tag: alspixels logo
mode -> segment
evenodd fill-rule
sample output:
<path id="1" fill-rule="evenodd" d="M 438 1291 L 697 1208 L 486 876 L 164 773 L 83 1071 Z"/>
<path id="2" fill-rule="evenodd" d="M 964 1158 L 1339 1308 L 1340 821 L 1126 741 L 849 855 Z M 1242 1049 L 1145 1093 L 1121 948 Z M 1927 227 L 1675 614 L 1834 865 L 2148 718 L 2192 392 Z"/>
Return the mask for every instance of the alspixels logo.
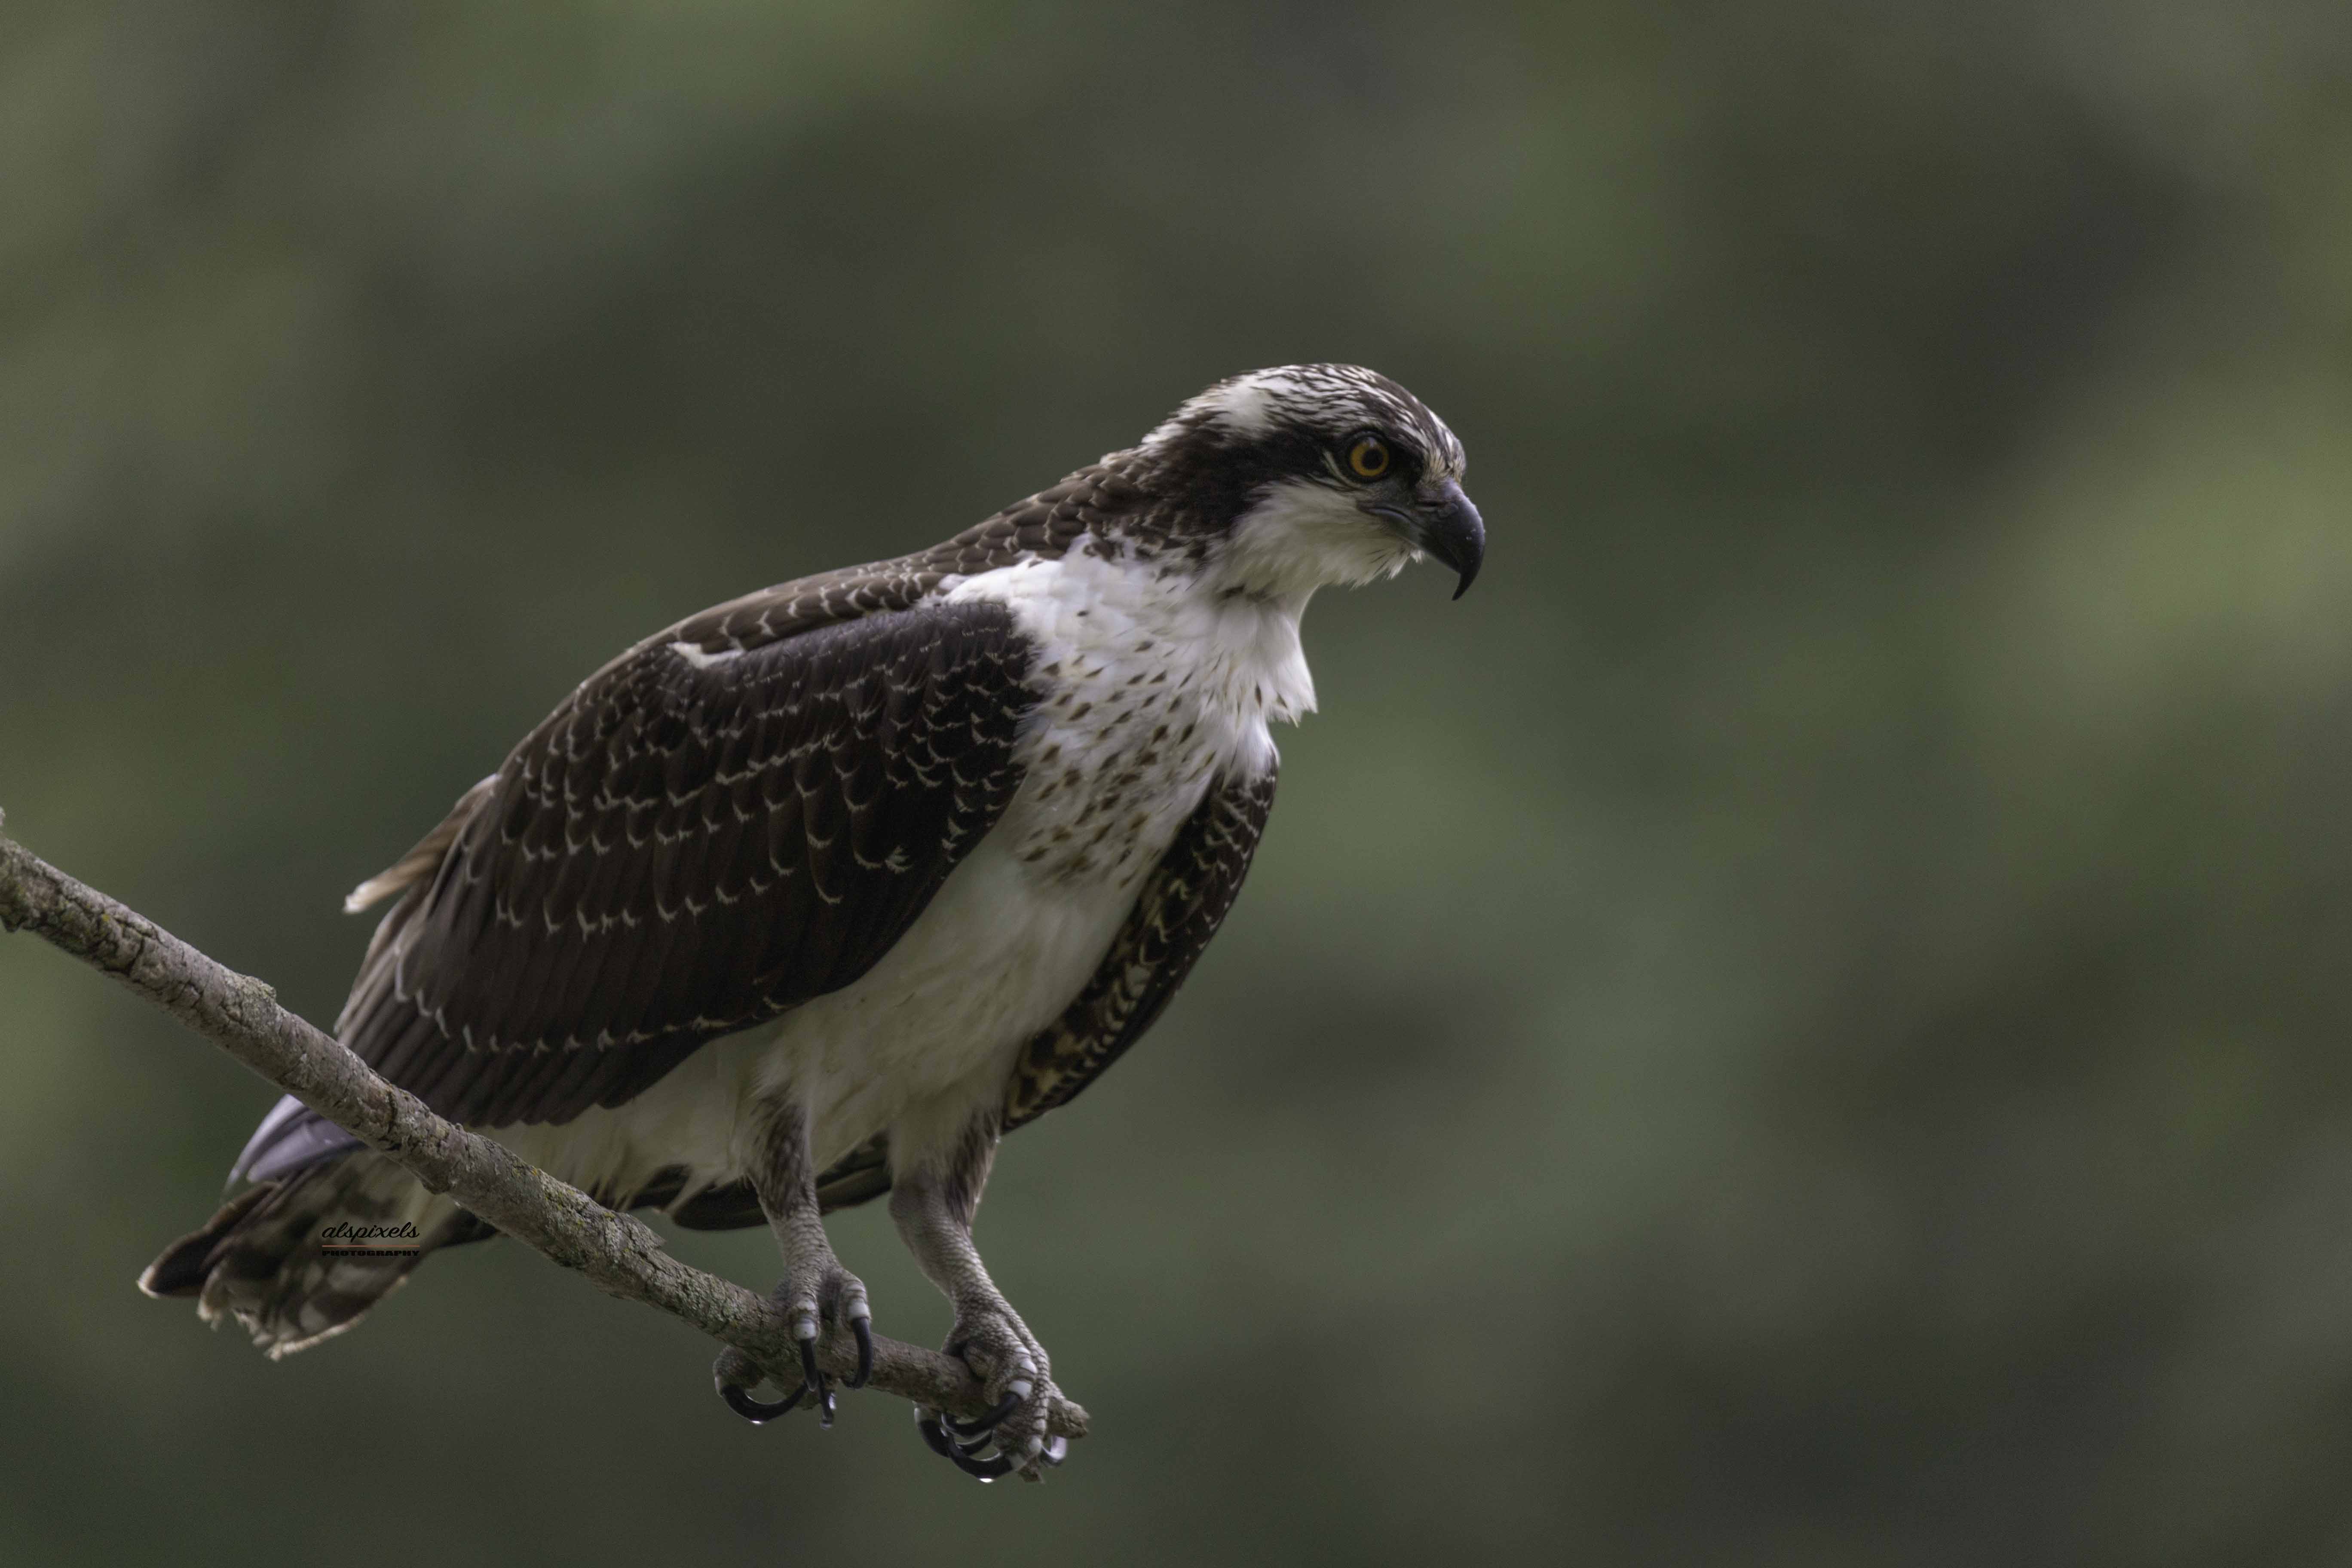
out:
<path id="1" fill-rule="evenodd" d="M 327 1227 L 320 1233 L 320 1252 L 327 1256 L 400 1257 L 417 1255 L 420 1232 L 414 1221 L 394 1225 L 354 1225 L 344 1221 Z"/>

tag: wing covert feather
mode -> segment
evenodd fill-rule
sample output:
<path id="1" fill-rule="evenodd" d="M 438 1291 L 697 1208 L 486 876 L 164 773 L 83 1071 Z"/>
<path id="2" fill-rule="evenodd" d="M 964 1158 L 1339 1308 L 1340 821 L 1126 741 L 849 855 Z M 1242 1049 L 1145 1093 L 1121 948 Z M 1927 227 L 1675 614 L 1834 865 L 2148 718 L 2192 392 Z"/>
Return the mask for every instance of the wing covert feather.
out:
<path id="1" fill-rule="evenodd" d="M 1018 722 L 1033 705 L 1027 646 L 1001 605 L 929 602 L 690 658 L 665 638 L 650 639 L 585 682 L 476 791 L 429 882 L 418 881 L 387 917 L 340 1024 L 347 1045 L 444 1114 L 481 1124 L 568 1121 L 593 1104 L 620 1104 L 709 1039 L 750 1026 L 857 979 L 889 949 L 1009 801 L 1019 781 L 1012 756 Z"/>
<path id="2" fill-rule="evenodd" d="M 1007 1132 L 1076 1097 L 1149 1030 L 1188 974 L 1237 898 L 1275 798 L 1276 774 L 1272 767 L 1261 775 L 1216 781 L 1146 880 L 1136 904 L 1087 986 L 1057 1020 L 1028 1043 L 1007 1086 L 1002 1127 Z"/>

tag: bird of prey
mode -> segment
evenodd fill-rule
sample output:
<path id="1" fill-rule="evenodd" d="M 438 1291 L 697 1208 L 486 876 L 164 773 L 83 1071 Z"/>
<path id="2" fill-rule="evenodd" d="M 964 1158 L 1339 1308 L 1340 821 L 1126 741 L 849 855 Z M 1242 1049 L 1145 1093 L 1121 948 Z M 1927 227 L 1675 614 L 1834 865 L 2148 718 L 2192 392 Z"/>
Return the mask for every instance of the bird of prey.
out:
<path id="1" fill-rule="evenodd" d="M 1149 435 L 929 550 L 778 585 L 703 611 L 641 642 L 585 679 L 399 862 L 351 894 L 352 911 L 394 899 L 366 952 L 336 1034 L 382 1076 L 614 1208 L 654 1208 L 689 1228 L 769 1225 L 782 1254 L 776 1303 L 803 1346 L 804 1385 L 779 1403 L 756 1398 L 759 1369 L 732 1351 L 714 1369 L 728 1405 L 755 1421 L 832 1395 L 812 1353 L 822 1327 L 847 1325 L 871 1354 L 867 1289 L 834 1256 L 821 1215 L 886 1194 L 902 1239 L 955 1312 L 947 1349 L 969 1363 L 995 1406 L 977 1426 L 916 1412 L 930 1447 L 983 1479 L 1061 1460 L 1045 1428 L 1054 1388 L 1047 1353 L 989 1276 L 969 1234 L 1000 1139 L 1081 1091 L 1154 1024 L 1232 906 L 1268 816 L 1277 770 L 1269 721 L 1296 722 L 1315 705 L 1298 622 L 1317 588 L 1369 582 L 1433 555 L 1471 584 L 1485 547 L 1455 436 L 1400 384 L 1357 366 L 1308 363 L 1233 376 L 1189 400 Z M 236 1320 L 274 1357 L 349 1329 L 429 1252 L 491 1230 L 290 1097 L 266 1117 L 231 1171 L 226 1206 L 148 1268 L 142 1288 Z"/>

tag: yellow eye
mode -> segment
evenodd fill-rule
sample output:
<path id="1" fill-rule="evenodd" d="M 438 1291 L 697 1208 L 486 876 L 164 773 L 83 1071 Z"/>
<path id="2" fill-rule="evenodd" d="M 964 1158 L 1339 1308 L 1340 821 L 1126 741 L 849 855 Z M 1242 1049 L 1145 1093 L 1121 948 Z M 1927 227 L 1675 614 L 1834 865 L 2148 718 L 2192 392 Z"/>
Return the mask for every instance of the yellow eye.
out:
<path id="1" fill-rule="evenodd" d="M 1355 441 L 1348 451 L 1348 463 L 1352 472 L 1360 479 L 1375 479 L 1384 475 L 1391 466 L 1391 454 L 1386 444 L 1376 437 L 1365 436 Z"/>

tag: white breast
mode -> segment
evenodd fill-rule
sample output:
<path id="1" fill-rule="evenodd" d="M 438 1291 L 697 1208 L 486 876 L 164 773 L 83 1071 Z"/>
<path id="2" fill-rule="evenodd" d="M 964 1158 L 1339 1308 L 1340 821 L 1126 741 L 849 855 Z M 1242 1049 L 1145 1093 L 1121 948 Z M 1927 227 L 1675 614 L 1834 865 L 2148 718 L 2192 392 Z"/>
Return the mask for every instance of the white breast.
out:
<path id="1" fill-rule="evenodd" d="M 1049 697 L 1024 733 L 1016 754 L 1028 777 L 997 831 L 1040 879 L 1074 884 L 1104 879 L 1119 891 L 1132 891 L 1219 772 L 1257 774 L 1276 760 L 1268 719 L 1294 721 L 1315 703 L 1294 615 L 1246 597 L 1199 592 L 1192 577 L 1083 542 L 1059 561 L 1034 561 L 960 581 L 948 591 L 950 600 L 985 599 L 1005 605 L 1036 648 L 1036 679 Z"/>
<path id="2" fill-rule="evenodd" d="M 802 1006 L 773 1026 L 709 1045 L 639 1099 L 557 1129 L 514 1130 L 509 1143 L 562 1175 L 621 1187 L 667 1164 L 688 1164 L 698 1187 L 740 1175 L 751 1102 L 787 1092 L 813 1106 L 823 1163 L 888 1128 L 898 1161 L 957 1138 L 973 1111 L 1001 1093 L 1016 1052 L 1082 990 L 1132 906 L 1141 882 L 1218 773 L 1258 774 L 1276 760 L 1268 720 L 1294 721 L 1315 706 L 1294 608 L 1201 589 L 1191 578 L 1085 542 L 1059 560 L 1029 562 L 943 584 L 946 598 L 1003 603 L 1036 649 L 1035 679 L 1049 695 L 1015 745 L 1025 780 L 999 823 L 958 868 L 905 937 L 858 983 Z"/>

